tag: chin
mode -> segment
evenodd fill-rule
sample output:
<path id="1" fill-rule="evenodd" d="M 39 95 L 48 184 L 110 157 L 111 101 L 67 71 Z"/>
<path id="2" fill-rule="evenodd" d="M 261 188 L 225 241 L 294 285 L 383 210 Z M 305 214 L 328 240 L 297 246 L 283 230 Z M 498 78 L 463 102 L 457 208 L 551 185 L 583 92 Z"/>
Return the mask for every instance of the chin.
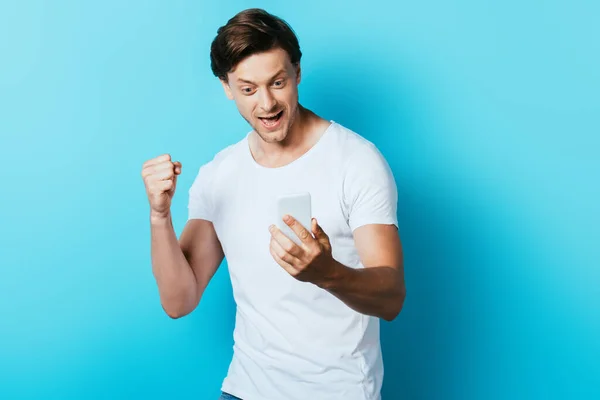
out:
<path id="1" fill-rule="evenodd" d="M 289 128 L 285 122 L 288 122 L 283 120 L 281 125 L 278 129 L 272 130 L 266 129 L 259 120 L 254 126 L 254 130 L 258 133 L 262 140 L 268 143 L 274 143 L 281 142 L 285 140 L 289 132 Z"/>
<path id="2" fill-rule="evenodd" d="M 287 136 L 287 130 L 282 129 L 275 131 L 271 131 L 265 132 L 260 129 L 255 129 L 255 130 L 261 138 L 261 139 L 267 143 L 273 143 L 282 142 Z"/>

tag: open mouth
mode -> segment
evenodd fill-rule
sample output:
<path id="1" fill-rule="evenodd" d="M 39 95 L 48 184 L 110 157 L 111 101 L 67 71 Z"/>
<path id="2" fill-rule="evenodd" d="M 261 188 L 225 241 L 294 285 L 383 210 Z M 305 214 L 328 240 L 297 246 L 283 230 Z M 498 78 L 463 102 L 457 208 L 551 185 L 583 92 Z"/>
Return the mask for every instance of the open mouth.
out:
<path id="1" fill-rule="evenodd" d="M 268 117 L 259 117 L 259 119 L 265 127 L 270 128 L 276 127 L 279 123 L 283 114 L 283 110 L 280 111 L 280 112 L 272 116 Z"/>

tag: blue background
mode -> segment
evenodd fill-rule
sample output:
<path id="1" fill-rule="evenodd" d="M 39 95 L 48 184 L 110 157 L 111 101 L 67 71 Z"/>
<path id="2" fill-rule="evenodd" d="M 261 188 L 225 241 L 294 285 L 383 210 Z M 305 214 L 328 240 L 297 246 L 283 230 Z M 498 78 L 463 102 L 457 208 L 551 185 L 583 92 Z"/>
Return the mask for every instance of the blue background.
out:
<path id="1" fill-rule="evenodd" d="M 382 322 L 382 342 L 386 367 L 383 399 L 519 399 L 600 398 L 600 256 L 599 252 L 600 92 L 600 7 L 596 1 L 374 1 L 230 2 L 196 1 L 115 1 L 1 1 L 0 6 L 0 141 L 2 172 L 0 206 L 0 399 L 216 398 L 231 357 L 234 308 L 226 267 L 219 270 L 197 310 L 186 318 L 171 321 L 162 311 L 150 264 L 148 206 L 140 173 L 144 160 L 168 152 L 184 166 L 173 205 L 175 229 L 180 234 L 187 216 L 187 191 L 198 169 L 220 149 L 240 139 L 249 129 L 210 72 L 209 47 L 218 27 L 242 8 L 261 6 L 287 20 L 298 34 L 304 54 L 300 101 L 324 117 L 342 123 L 377 144 L 392 166 L 399 189 L 399 219 L 404 248 L 408 295 L 402 314 L 392 323 Z"/>

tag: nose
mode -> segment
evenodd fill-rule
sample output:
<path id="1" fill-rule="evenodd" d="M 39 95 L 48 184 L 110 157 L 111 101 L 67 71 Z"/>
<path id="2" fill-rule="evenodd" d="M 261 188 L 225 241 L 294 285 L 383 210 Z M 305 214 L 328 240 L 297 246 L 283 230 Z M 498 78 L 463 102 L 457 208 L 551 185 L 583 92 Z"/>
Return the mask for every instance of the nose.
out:
<path id="1" fill-rule="evenodd" d="M 261 92 L 259 100 L 259 105 L 261 109 L 265 112 L 268 112 L 273 111 L 277 103 L 273 95 L 270 90 L 266 89 L 262 91 Z"/>

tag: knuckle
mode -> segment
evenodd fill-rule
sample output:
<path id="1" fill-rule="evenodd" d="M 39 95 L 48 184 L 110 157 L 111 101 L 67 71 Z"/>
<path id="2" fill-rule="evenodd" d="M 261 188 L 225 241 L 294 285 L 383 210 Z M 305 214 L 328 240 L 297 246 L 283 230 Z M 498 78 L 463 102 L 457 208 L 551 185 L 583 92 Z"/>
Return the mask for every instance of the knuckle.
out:
<path id="1" fill-rule="evenodd" d="M 294 246 L 294 245 L 292 242 L 291 244 L 287 244 L 284 246 L 284 250 L 288 252 L 291 252 L 293 250 Z"/>
<path id="2" fill-rule="evenodd" d="M 299 235 L 301 239 L 307 239 L 309 235 L 308 236 L 308 231 L 304 229 L 303 230 L 299 232 L 301 233 Z"/>
<path id="3" fill-rule="evenodd" d="M 309 257 L 313 260 L 317 258 L 321 255 L 321 251 L 322 252 L 320 248 L 313 248 L 310 250 Z"/>
<path id="4" fill-rule="evenodd" d="M 154 180 L 153 181 L 153 177 L 150 173 L 146 172 L 144 177 L 144 181 L 146 185 L 152 185 Z"/>
<path id="5" fill-rule="evenodd" d="M 143 175 L 144 173 L 146 177 L 150 177 L 153 174 L 154 170 L 152 166 L 147 166 L 143 171 Z"/>

